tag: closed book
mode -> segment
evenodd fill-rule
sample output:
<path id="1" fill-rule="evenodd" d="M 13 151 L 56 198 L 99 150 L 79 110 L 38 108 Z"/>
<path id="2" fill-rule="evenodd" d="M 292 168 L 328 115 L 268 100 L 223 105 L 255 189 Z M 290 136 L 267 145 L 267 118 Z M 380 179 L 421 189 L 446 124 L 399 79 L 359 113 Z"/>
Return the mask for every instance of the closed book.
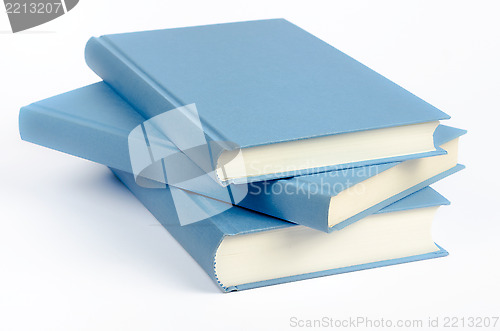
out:
<path id="1" fill-rule="evenodd" d="M 190 157 L 204 170 L 209 165 L 215 174 L 215 179 L 223 184 L 254 182 L 407 159 L 440 154 L 433 141 L 433 133 L 440 120 L 450 118 L 446 114 L 333 47 L 284 19 L 253 21 L 108 35 L 90 39 L 86 47 L 85 54 L 88 65 L 94 71 L 181 150 L 189 150 L 195 146 L 208 146 L 205 158 L 196 153 Z"/>
<path id="2" fill-rule="evenodd" d="M 429 187 L 423 189 L 342 230 L 328 234 L 238 207 L 234 207 L 222 213 L 199 222 L 184 226 L 178 225 L 177 216 L 168 186 L 163 189 L 149 189 L 137 185 L 132 175 L 126 172 L 112 169 L 115 174 L 199 264 L 224 292 L 234 291 L 378 267 L 444 256 L 448 253 L 433 242 L 431 235 L 431 224 L 438 206 L 449 204 L 447 200 Z M 192 199 L 204 199 L 210 204 L 223 203 L 191 193 Z"/>
<path id="3" fill-rule="evenodd" d="M 316 229 L 328 232 L 341 229 L 394 202 L 463 168 L 457 164 L 458 138 L 466 131 L 442 125 L 434 133 L 436 144 L 448 151 L 445 155 L 333 171 L 284 179 L 244 184 L 232 184 L 224 188 L 211 180 L 191 183 L 187 190 Z M 145 119 L 103 82 L 100 82 L 22 107 L 20 114 L 20 131 L 22 139 L 47 147 L 94 161 L 122 171 L 133 173 L 129 151 L 129 134 L 136 128 L 141 126 Z M 187 172 L 196 165 L 165 138 L 162 142 L 164 149 L 170 149 L 180 163 L 174 171 Z M 236 196 L 242 196 L 239 201 L 230 201 Z"/>

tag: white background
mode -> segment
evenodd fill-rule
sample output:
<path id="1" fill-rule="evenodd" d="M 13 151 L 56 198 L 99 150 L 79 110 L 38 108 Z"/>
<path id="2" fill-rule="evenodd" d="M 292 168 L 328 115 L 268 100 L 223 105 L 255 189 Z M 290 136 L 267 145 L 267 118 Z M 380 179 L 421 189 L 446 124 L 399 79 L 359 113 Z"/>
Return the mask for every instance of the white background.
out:
<path id="1" fill-rule="evenodd" d="M 499 192 L 500 30 L 500 6 L 498 1 L 244 1 L 110 1 L 82 0 L 74 9 L 62 17 L 23 33 L 12 34 L 3 8 L 0 20 L 0 330 L 158 330 L 289 329 L 291 316 L 303 319 L 365 317 L 376 319 L 423 319 L 426 326 L 428 317 L 483 317 L 500 315 L 500 196 Z M 451 253 L 445 258 L 321 278 L 223 295 L 212 281 L 145 209 L 103 166 L 21 141 L 17 121 L 19 107 L 99 80 L 86 66 L 82 53 L 87 39 L 93 35 L 276 17 L 284 17 L 333 45 L 451 115 L 450 124 L 470 131 L 461 141 L 460 161 L 469 168 L 433 186 L 453 202 L 439 210 L 433 231 L 434 239 Z"/>

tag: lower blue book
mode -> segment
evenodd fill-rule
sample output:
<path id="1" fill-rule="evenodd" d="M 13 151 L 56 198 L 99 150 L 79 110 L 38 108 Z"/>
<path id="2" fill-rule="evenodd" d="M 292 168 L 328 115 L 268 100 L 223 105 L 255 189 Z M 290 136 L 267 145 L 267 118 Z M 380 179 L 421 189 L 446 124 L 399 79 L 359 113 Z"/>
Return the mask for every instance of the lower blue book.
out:
<path id="1" fill-rule="evenodd" d="M 224 212 L 192 224 L 180 226 L 169 187 L 159 189 L 145 188 L 138 185 L 130 173 L 111 168 L 116 175 L 199 264 L 224 292 L 236 291 L 323 276 L 439 257 L 449 255 L 446 251 L 434 243 L 431 236 L 431 227 L 434 215 L 439 206 L 449 204 L 448 200 L 429 187 L 416 192 L 341 230 L 329 234 L 235 206 Z M 224 203 L 191 193 L 192 200 L 203 200 L 204 205 Z"/>

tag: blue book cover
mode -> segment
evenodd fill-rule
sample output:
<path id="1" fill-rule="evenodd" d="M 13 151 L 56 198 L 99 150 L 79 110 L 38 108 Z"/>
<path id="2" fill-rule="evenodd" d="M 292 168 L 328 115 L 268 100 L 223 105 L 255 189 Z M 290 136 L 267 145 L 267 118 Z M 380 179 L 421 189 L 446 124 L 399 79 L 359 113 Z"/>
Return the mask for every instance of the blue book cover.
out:
<path id="1" fill-rule="evenodd" d="M 224 292 L 242 290 L 317 277 L 446 256 L 447 252 L 432 241 L 430 230 L 433 214 L 437 206 L 449 204 L 448 200 L 429 187 L 423 189 L 381 210 L 376 214 L 366 218 L 357 224 L 331 234 L 327 234 L 238 207 L 233 207 L 225 212 L 187 226 L 179 226 L 174 204 L 168 187 L 163 189 L 149 189 L 137 185 L 132 175 L 126 172 L 112 169 L 115 174 L 199 264 Z M 275 259 L 266 267 L 252 264 L 255 257 L 259 262 L 268 258 Z M 378 247 L 385 247 L 386 253 L 372 255 L 365 250 L 377 250 Z M 217 204 L 222 202 L 192 194 L 193 199 L 205 199 L 210 204 Z M 344 261 L 348 252 L 356 252 L 360 246 L 365 247 L 353 255 L 359 255 Z M 342 262 L 332 262 L 336 251 Z M 399 236 L 390 238 L 385 236 L 399 232 Z M 256 246 L 258 251 L 254 252 L 251 248 Z M 319 261 L 313 263 L 317 256 Z"/>
<path id="2" fill-rule="evenodd" d="M 466 131 L 442 125 L 435 132 L 435 143 L 445 147 L 450 151 L 446 155 L 333 171 L 284 179 L 223 187 L 210 180 L 193 182 L 187 190 L 306 226 L 328 232 L 339 230 L 424 187 L 462 169 L 463 165 L 457 165 L 457 139 Z M 146 120 L 104 83 L 101 82 L 22 107 L 20 114 L 20 131 L 22 139 L 47 147 L 84 158 L 126 172 L 133 173 L 129 151 L 128 136 Z M 170 149 L 180 160 L 178 171 L 185 173 L 199 169 L 172 144 L 167 140 L 162 140 L 165 149 Z M 342 211 L 336 206 L 351 206 L 348 211 Z M 235 196 L 240 196 L 241 200 L 233 201 Z"/>
<path id="3" fill-rule="evenodd" d="M 338 50 L 284 19 L 254 21 L 108 35 L 89 40 L 85 53 L 87 64 L 94 71 L 148 120 L 158 117 L 156 127 L 166 127 L 166 135 L 180 150 L 198 143 L 204 139 L 213 147 L 212 166 L 217 167 L 217 178 L 223 182 L 235 183 L 259 181 L 345 168 L 438 154 L 430 140 L 438 121 L 450 117 L 446 114 Z M 364 144 L 354 143 L 348 153 L 340 148 L 326 147 L 320 143 L 333 144 L 342 135 L 360 137 Z M 403 141 L 406 133 L 415 138 L 410 128 L 434 122 L 419 133 L 423 140 L 417 147 Z M 369 144 L 373 137 L 367 135 L 388 128 L 400 128 L 395 137 L 388 135 L 375 146 Z M 232 160 L 231 154 L 224 155 L 223 151 L 240 148 L 244 161 L 240 168 L 227 160 Z M 161 116 L 169 112 L 177 120 L 174 126 L 170 120 L 161 121 Z M 285 146 L 295 146 L 290 150 L 301 151 L 303 159 L 287 150 Z M 391 151 L 377 152 L 381 147 L 391 145 Z M 333 149 L 335 153 L 321 153 Z"/>

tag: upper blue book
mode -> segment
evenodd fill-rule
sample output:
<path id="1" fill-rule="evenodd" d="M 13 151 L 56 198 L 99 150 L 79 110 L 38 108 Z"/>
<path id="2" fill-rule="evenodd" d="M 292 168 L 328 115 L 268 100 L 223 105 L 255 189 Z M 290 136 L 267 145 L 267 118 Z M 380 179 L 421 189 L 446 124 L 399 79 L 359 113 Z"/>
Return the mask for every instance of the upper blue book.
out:
<path id="1" fill-rule="evenodd" d="M 443 153 L 434 147 L 433 133 L 440 120 L 450 118 L 446 114 L 333 47 L 284 19 L 274 19 L 109 35 L 90 39 L 85 52 L 88 65 L 147 119 L 155 121 L 154 125 L 182 150 L 189 150 L 204 144 L 209 149 L 211 164 L 219 180 L 224 183 L 241 183 L 323 172 L 329 170 L 411 159 Z"/>

